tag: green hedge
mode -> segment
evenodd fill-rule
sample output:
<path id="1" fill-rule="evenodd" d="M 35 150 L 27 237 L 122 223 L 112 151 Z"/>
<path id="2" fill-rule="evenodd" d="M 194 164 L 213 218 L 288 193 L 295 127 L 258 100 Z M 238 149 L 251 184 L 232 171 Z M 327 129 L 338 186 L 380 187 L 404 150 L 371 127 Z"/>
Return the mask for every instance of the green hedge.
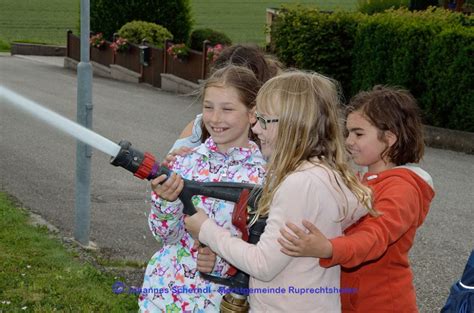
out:
<path id="1" fill-rule="evenodd" d="M 431 125 L 474 132 L 474 28 L 458 27 L 444 30 L 434 38 L 431 48 L 427 57 L 427 65 L 424 75 L 426 82 L 427 90 L 422 96 L 421 101 L 424 105 L 427 120 Z"/>
<path id="2" fill-rule="evenodd" d="M 272 31 L 272 48 L 281 61 L 291 67 L 314 70 L 338 80 L 342 85 L 346 95 L 350 87 L 353 48 L 356 30 L 359 20 L 364 18 L 362 14 L 345 12 L 323 13 L 315 9 L 298 6 L 293 8 L 284 7 L 273 23 Z"/>
<path id="3" fill-rule="evenodd" d="M 272 32 L 273 49 L 286 65 L 317 71 L 338 79 L 343 86 L 347 98 L 361 90 L 366 90 L 377 84 L 384 84 L 401 86 L 410 90 L 418 100 L 424 113 L 425 122 L 431 125 L 470 131 L 474 131 L 473 71 L 473 18 L 442 10 L 434 10 L 410 12 L 406 9 L 392 10 L 370 16 L 357 13 L 341 13 L 325 14 L 312 9 L 295 8 L 283 8 L 282 12 L 276 20 Z"/>

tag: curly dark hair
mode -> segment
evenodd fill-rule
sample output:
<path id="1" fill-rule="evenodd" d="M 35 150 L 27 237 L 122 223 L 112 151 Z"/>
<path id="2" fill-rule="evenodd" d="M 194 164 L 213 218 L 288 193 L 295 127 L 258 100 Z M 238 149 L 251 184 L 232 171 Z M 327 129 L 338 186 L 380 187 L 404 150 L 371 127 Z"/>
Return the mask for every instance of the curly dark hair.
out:
<path id="1" fill-rule="evenodd" d="M 397 165 L 403 165 L 407 163 L 418 163 L 424 155 L 424 141 L 423 128 L 420 115 L 420 110 L 414 97 L 409 91 L 398 87 L 392 87 L 380 85 L 375 85 L 372 90 L 360 92 L 351 99 L 346 111 L 346 116 L 353 112 L 360 112 L 366 117 L 369 122 L 379 130 L 378 138 L 384 142 L 384 132 L 389 131 L 397 136 L 397 141 L 393 145 L 382 152 L 382 157 L 386 157 L 393 163 Z"/>

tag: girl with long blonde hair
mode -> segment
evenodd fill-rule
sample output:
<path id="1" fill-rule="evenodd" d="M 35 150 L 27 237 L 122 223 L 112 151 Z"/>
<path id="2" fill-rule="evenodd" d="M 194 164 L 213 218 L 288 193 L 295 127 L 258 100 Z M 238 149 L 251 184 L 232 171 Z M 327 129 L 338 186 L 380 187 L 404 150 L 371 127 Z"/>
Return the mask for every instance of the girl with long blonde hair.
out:
<path id="1" fill-rule="evenodd" d="M 372 213 L 370 191 L 357 180 L 347 164 L 339 111 L 339 97 L 336 82 L 319 74 L 294 71 L 273 78 L 263 85 L 257 96 L 257 122 L 252 129 L 260 140 L 262 153 L 268 159 L 267 176 L 258 208 L 258 216 L 268 216 L 265 231 L 256 245 L 248 244 L 217 225 L 201 212 L 185 219 L 186 228 L 196 238 L 229 262 L 250 275 L 250 295 L 249 299 L 251 310 L 257 312 L 266 311 L 339 312 L 341 308 L 339 282 L 341 267 L 323 268 L 312 258 L 294 258 L 282 253 L 278 242 L 279 232 L 287 220 L 299 225 L 303 219 L 310 221 L 328 236 L 341 235 L 344 230 L 368 212 Z"/>

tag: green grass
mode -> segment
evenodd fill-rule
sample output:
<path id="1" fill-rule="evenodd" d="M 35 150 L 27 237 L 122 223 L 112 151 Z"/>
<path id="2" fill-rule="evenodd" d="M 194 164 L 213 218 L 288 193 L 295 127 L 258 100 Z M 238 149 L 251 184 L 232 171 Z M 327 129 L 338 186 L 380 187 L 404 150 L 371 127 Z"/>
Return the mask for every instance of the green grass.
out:
<path id="1" fill-rule="evenodd" d="M 12 41 L 66 45 L 66 32 L 70 29 L 78 33 L 80 9 L 80 0 L 0 0 L 0 51 L 9 51 L 9 45 Z M 296 1 L 264 0 L 191 0 L 192 12 L 196 27 L 208 27 L 227 33 L 235 43 L 252 43 L 264 44 L 265 34 L 266 8 L 277 7 L 285 3 L 314 5 L 323 10 L 333 10 L 337 8 L 348 10 L 353 10 L 356 6 L 358 0 L 302 0 Z"/>
<path id="2" fill-rule="evenodd" d="M 66 33 L 69 28 L 76 32 L 79 25 L 79 0 L 0 0 L 0 40 L 9 43 L 16 41 L 34 43 L 41 43 L 65 45 L 66 41 Z M 0 43 L 0 49 L 5 46 Z"/>
<path id="3" fill-rule="evenodd" d="M 129 312 L 138 310 L 136 295 L 116 294 L 112 292 L 112 286 L 117 279 L 107 274 L 102 273 L 92 266 L 79 260 L 76 254 L 69 251 L 43 227 L 34 227 L 27 223 L 28 215 L 25 211 L 15 207 L 4 193 L 0 193 L 0 312 L 49 312 L 54 311 L 79 312 Z"/>
<path id="4" fill-rule="evenodd" d="M 9 51 L 10 49 L 10 45 L 9 43 L 4 41 L 0 39 L 0 52 L 3 51 Z"/>
<path id="5" fill-rule="evenodd" d="M 278 8 L 283 4 L 301 4 L 315 6 L 322 10 L 332 10 L 336 9 L 355 10 L 357 4 L 357 0 L 302 0 L 298 1 L 244 0 L 191 0 L 192 12 L 195 22 L 194 28 L 209 27 L 225 33 L 232 39 L 234 43 L 253 43 L 264 44 L 265 38 L 266 8 Z"/>

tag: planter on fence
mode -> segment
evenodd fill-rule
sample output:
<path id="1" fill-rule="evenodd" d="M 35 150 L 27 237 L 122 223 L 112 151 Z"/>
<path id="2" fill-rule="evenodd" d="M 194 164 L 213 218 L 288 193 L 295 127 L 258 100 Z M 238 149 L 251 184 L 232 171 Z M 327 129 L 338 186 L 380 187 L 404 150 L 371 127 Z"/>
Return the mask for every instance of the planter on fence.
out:
<path id="1" fill-rule="evenodd" d="M 94 45 L 90 47 L 90 60 L 107 67 L 113 65 L 117 65 L 141 75 L 140 81 L 148 83 L 156 87 L 161 87 L 161 73 L 171 74 L 191 82 L 196 83 L 207 76 L 209 66 L 205 59 L 205 55 L 202 52 L 188 49 L 186 57 L 181 55 L 175 58 L 167 54 L 165 50 L 150 46 L 149 58 L 146 66 L 140 63 L 140 50 L 139 46 L 129 43 L 124 44 L 122 41 L 117 44 L 118 39 L 113 43 L 105 41 L 105 44 Z M 78 62 L 80 61 L 80 38 L 74 35 L 69 31 L 67 35 L 67 57 Z"/>

